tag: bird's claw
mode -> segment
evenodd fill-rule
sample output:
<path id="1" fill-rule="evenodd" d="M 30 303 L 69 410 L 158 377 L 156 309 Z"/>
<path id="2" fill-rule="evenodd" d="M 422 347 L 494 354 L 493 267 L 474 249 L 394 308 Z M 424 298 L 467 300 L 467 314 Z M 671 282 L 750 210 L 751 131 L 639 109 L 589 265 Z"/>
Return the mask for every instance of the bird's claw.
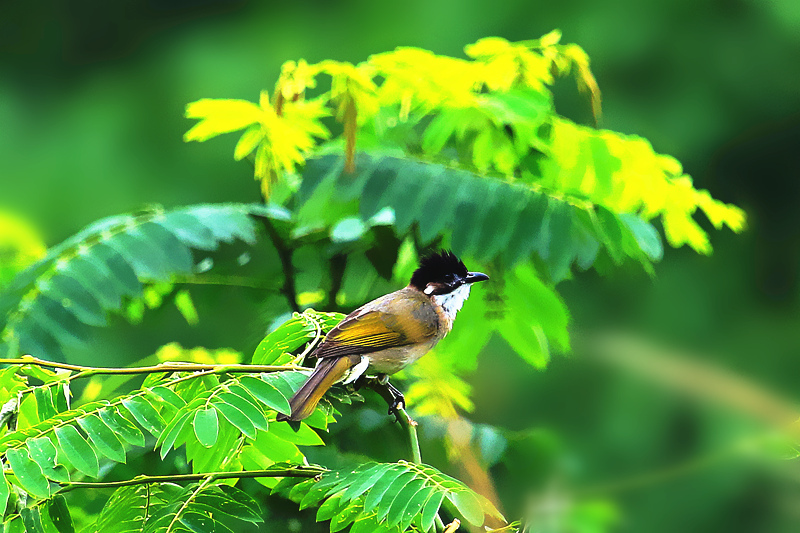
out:
<path id="1" fill-rule="evenodd" d="M 388 414 L 393 414 L 395 410 L 405 409 L 405 402 L 404 398 L 400 397 L 402 398 L 396 398 L 392 403 L 388 411 Z"/>

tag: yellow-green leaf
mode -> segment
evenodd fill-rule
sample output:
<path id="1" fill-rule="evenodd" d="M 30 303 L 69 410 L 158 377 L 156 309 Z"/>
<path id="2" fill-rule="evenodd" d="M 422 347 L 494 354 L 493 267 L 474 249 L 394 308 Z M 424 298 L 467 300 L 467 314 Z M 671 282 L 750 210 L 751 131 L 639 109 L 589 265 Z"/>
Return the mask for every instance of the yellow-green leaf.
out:
<path id="1" fill-rule="evenodd" d="M 201 99 L 186 106 L 186 117 L 201 120 L 184 135 L 184 141 L 204 141 L 218 135 L 242 129 L 262 120 L 264 114 L 262 109 L 257 105 L 249 101 L 228 99 Z"/>

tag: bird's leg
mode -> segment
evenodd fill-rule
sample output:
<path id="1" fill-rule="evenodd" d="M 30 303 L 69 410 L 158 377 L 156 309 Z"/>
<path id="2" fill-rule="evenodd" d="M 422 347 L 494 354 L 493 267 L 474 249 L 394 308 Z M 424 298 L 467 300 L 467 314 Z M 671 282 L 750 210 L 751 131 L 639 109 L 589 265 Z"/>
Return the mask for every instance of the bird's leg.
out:
<path id="1" fill-rule="evenodd" d="M 393 399 L 390 408 L 389 413 L 398 408 L 406 409 L 405 399 L 403 393 L 389 382 L 387 378 L 385 386 L 389 391 Z"/>
<path id="2" fill-rule="evenodd" d="M 389 383 L 387 374 L 380 374 L 376 377 L 372 377 L 365 380 L 364 384 L 379 394 L 389 405 L 389 414 L 394 414 L 398 421 L 400 421 L 399 414 L 397 409 L 401 408 L 405 409 L 405 399 L 401 391 Z"/>

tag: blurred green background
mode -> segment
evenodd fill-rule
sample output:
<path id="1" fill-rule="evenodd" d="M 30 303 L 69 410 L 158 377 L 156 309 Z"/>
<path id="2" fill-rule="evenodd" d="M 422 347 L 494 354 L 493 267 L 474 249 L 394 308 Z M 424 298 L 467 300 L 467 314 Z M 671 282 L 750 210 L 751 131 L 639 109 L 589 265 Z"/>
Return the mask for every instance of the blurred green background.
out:
<path id="1" fill-rule="evenodd" d="M 493 34 L 512 40 L 535 38 L 555 28 L 587 51 L 604 97 L 603 127 L 650 138 L 657 151 L 677 156 L 698 187 L 748 210 L 750 229 L 742 236 L 712 232 L 713 257 L 700 257 L 687 250 L 668 250 L 653 279 L 633 268 L 620 270 L 608 279 L 586 272 L 558 286 L 572 313 L 576 353 L 555 359 L 545 372 L 536 372 L 501 346 L 490 346 L 473 379 L 477 409 L 471 419 L 516 430 L 508 452 L 517 454 L 492 471 L 507 514 L 548 513 L 571 497 L 594 497 L 613 502 L 620 516 L 613 530 L 637 532 L 800 531 L 800 470 L 797 460 L 780 460 L 780 431 L 800 415 L 797 377 L 800 373 L 800 208 L 800 2 L 789 0 L 497 2 L 413 0 L 392 4 L 367 1 L 286 3 L 198 0 L 121 0 L 110 2 L 35 0 L 2 4 L 0 22 L 0 208 L 23 215 L 52 246 L 95 219 L 158 203 L 169 207 L 202 202 L 257 201 L 261 198 L 249 165 L 231 160 L 235 135 L 203 144 L 184 144 L 180 137 L 192 124 L 182 116 L 184 104 L 204 97 L 257 99 L 259 90 L 273 86 L 283 60 L 304 58 L 311 62 L 328 58 L 358 62 L 371 54 L 407 44 L 458 57 L 464 45 Z M 117 327 L 128 353 L 118 354 L 120 360 L 140 358 L 170 341 L 251 351 L 266 329 L 268 310 L 250 317 L 229 312 L 238 295 L 196 292 L 200 320 L 215 320 L 218 328 L 191 328 L 171 309 L 162 309 L 146 319 L 147 329 Z M 558 112 L 585 121 L 587 106 L 568 81 L 556 86 Z M 762 442 L 773 433 L 777 434 L 774 454 Z M 242 298 L 258 299 L 257 291 L 244 291 Z"/>

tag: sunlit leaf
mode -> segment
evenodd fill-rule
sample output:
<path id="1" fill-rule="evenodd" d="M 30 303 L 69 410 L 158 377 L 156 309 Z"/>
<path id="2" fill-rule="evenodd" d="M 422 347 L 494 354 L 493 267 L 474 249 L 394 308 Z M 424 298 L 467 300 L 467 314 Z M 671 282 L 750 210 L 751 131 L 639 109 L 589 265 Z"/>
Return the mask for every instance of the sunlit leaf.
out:
<path id="1" fill-rule="evenodd" d="M 85 474 L 91 477 L 98 477 L 99 473 L 99 466 L 97 456 L 93 448 L 87 441 L 73 426 L 65 425 L 54 429 L 60 448 L 64 452 L 65 456 L 74 467 Z"/>
<path id="2" fill-rule="evenodd" d="M 201 444 L 208 448 L 214 445 L 217 441 L 219 425 L 216 408 L 208 407 L 210 408 L 201 409 L 196 412 L 192 423 L 196 437 Z"/>

